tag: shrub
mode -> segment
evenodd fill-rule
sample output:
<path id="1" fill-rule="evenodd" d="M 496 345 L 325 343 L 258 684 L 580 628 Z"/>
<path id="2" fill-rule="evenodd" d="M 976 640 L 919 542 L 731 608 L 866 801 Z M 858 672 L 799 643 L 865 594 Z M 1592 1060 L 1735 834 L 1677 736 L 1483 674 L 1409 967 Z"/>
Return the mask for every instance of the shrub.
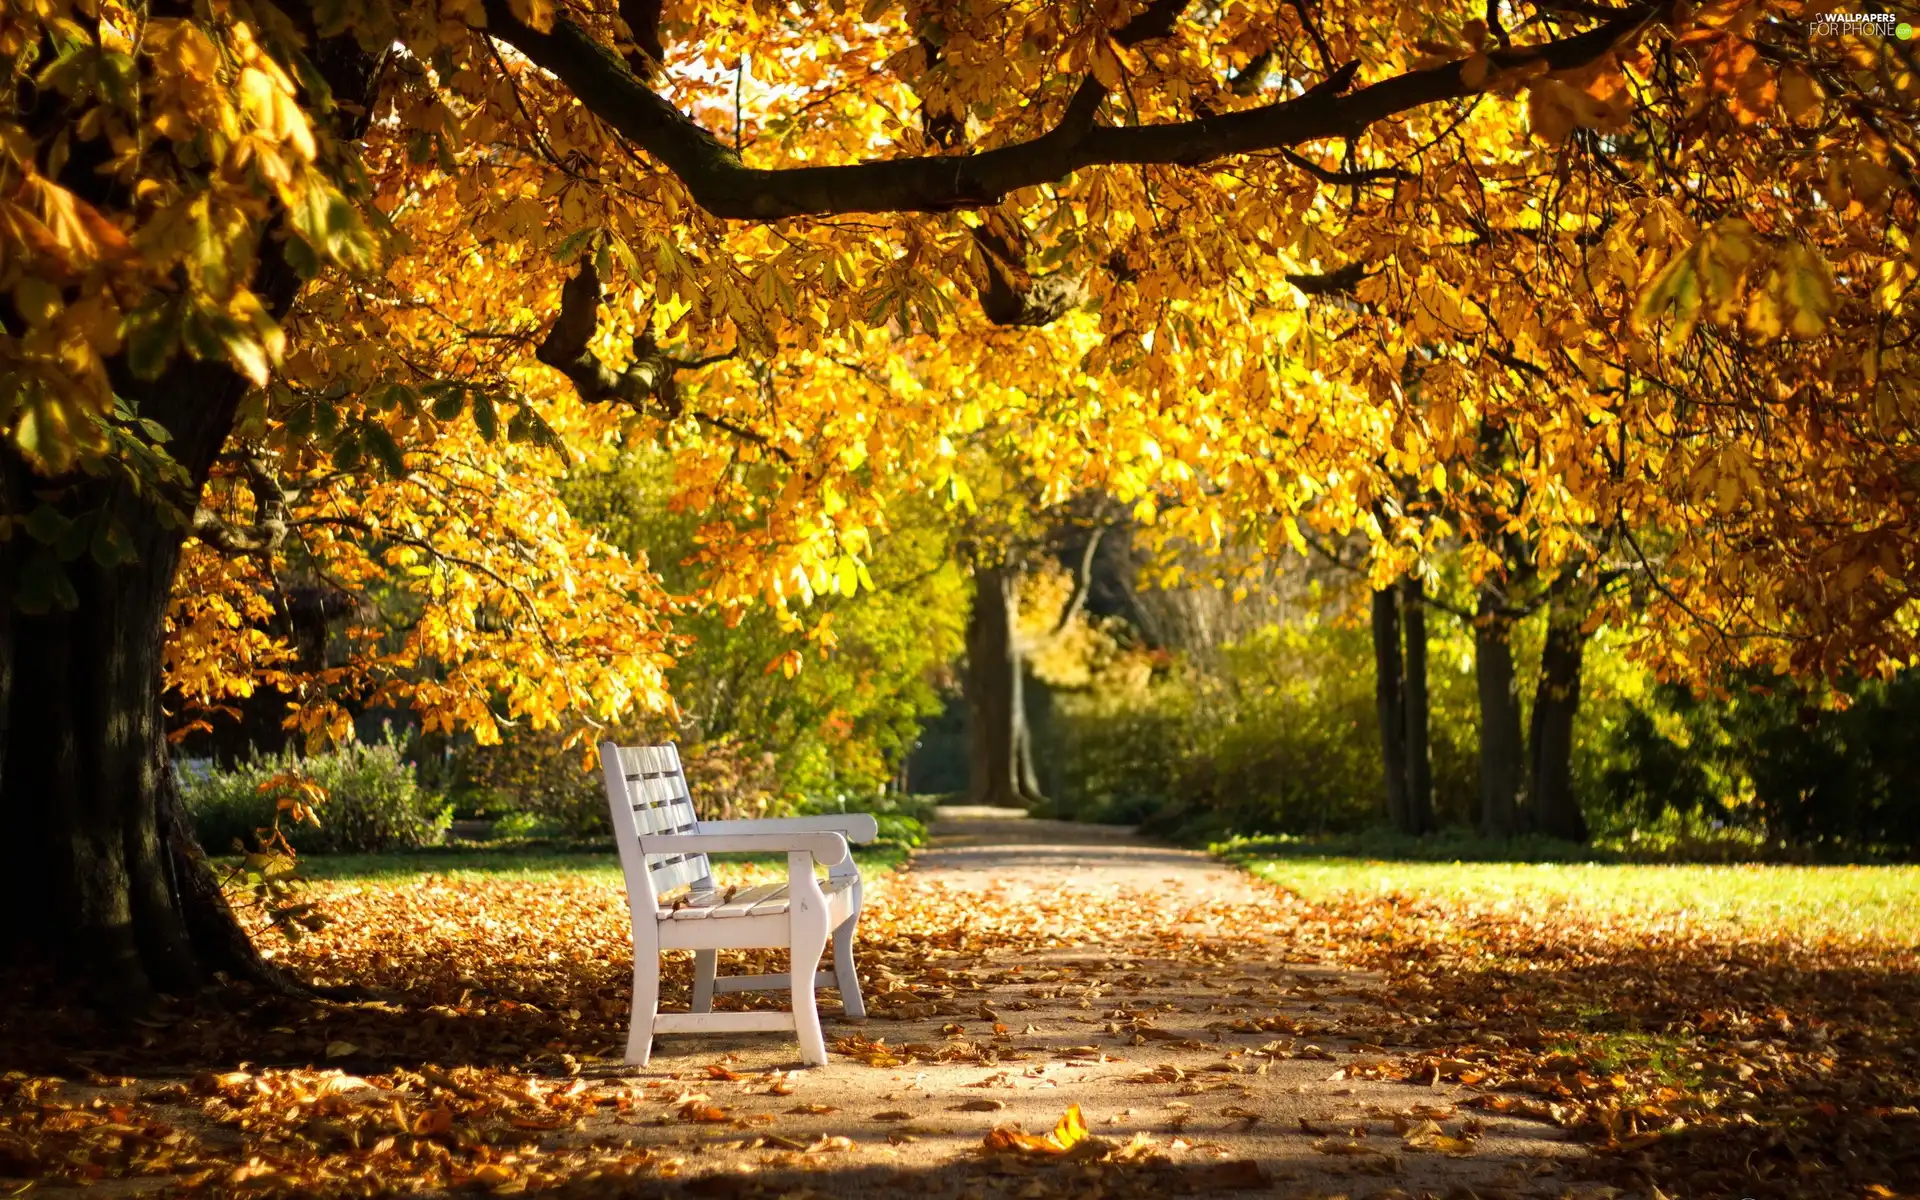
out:
<path id="1" fill-rule="evenodd" d="M 609 812 L 593 744 L 566 746 L 562 731 L 515 730 L 499 745 L 485 747 L 466 745 L 454 751 L 456 785 L 464 807 L 500 819 L 519 817 L 528 830 L 538 827 L 572 838 L 610 835 Z M 609 734 L 625 743 L 653 741 L 655 737 Z M 525 836 L 506 833 L 496 826 L 496 836 Z"/>
<path id="2" fill-rule="evenodd" d="M 1151 831 L 1194 839 L 1253 832 L 1344 833 L 1379 822 L 1384 806 L 1368 631 L 1305 621 L 1268 627 L 1219 651 L 1211 670 L 1180 658 L 1152 680 L 1124 682 L 1124 670 L 1080 693 L 1061 696 L 1055 722 L 1061 736 L 1059 786 L 1053 811 L 1073 818 L 1141 823 Z M 1432 757 L 1436 808 L 1443 819 L 1468 820 L 1476 789 L 1473 683 L 1442 635 L 1435 637 L 1430 665 Z"/>
<path id="3" fill-rule="evenodd" d="M 1920 773 L 1920 673 L 1908 672 L 1887 681 L 1851 681 L 1828 693 L 1781 679 L 1756 676 L 1739 679 L 1724 699 L 1700 699 L 1674 687 L 1661 687 L 1636 705 L 1614 735 L 1604 780 L 1608 813 L 1636 828 L 1652 823 L 1741 832 L 1773 844 L 1828 856 L 1920 854 L 1920 792 L 1912 783 Z"/>
<path id="4" fill-rule="evenodd" d="M 300 757 L 290 751 L 275 755 L 254 755 L 230 770 L 184 766 L 179 773 L 181 796 L 202 844 L 215 854 L 255 844 L 258 831 L 275 823 L 276 797 L 261 792 L 259 786 L 278 774 L 291 773 L 311 779 L 328 793 L 318 808 L 319 825 L 281 821 L 281 827 L 296 850 L 303 853 L 363 852 L 434 845 L 443 839 L 453 812 L 441 797 L 422 790 L 403 752 L 404 742 L 389 732 L 380 742 L 348 744 L 322 754 Z"/>

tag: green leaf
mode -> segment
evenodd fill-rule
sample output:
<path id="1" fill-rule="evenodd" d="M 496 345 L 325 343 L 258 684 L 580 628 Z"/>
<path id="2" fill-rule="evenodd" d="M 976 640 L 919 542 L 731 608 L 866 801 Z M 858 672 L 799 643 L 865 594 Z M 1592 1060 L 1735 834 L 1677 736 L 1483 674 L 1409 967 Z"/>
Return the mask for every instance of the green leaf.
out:
<path id="1" fill-rule="evenodd" d="M 296 439 L 304 439 L 312 433 L 316 423 L 316 403 L 309 399 L 294 404 L 289 410 L 285 419 L 286 432 Z"/>
<path id="2" fill-rule="evenodd" d="M 448 421 L 458 416 L 464 406 L 465 398 L 464 390 L 456 386 L 442 387 L 433 401 L 431 410 L 435 418 L 442 421 Z"/>
<path id="3" fill-rule="evenodd" d="M 90 547 L 91 555 L 100 566 L 109 568 L 137 560 L 138 556 L 132 544 L 130 534 L 121 522 L 110 516 L 98 523 Z"/>
<path id="4" fill-rule="evenodd" d="M 232 326 L 233 322 L 223 314 L 195 308 L 187 313 L 180 326 L 181 342 L 193 356 L 202 360 L 217 361 L 224 357 L 225 347 L 229 330 L 220 326 Z"/>
<path id="5" fill-rule="evenodd" d="M 126 344 L 128 367 L 137 378 L 155 379 L 165 367 L 173 353 L 180 336 L 180 307 L 175 300 L 154 296 L 126 316 L 122 323 L 121 332 Z"/>
<path id="6" fill-rule="evenodd" d="M 484 440 L 492 442 L 497 439 L 499 431 L 497 416 L 492 398 L 484 392 L 474 392 L 472 399 L 473 417 L 477 428 Z"/>
<path id="7" fill-rule="evenodd" d="M 303 281 L 310 281 L 318 275 L 321 267 L 320 256 L 310 242 L 303 236 L 295 234 L 287 238 L 283 248 L 283 254 L 289 264 Z"/>
<path id="8" fill-rule="evenodd" d="M 359 438 L 347 437 L 339 440 L 333 447 L 332 458 L 335 468 L 342 471 L 350 471 L 356 469 L 362 461 L 362 447 Z"/>
<path id="9" fill-rule="evenodd" d="M 387 429 L 379 424 L 369 422 L 362 429 L 361 441 L 366 452 L 379 461 L 388 474 L 396 477 L 406 475 L 406 466 L 400 447 Z"/>
<path id="10" fill-rule="evenodd" d="M 54 544 L 53 549 L 60 562 L 72 562 L 86 552 L 92 540 L 95 527 L 100 523 L 105 513 L 101 510 L 94 510 L 83 515 L 71 522 Z"/>
<path id="11" fill-rule="evenodd" d="M 30 513 L 23 523 L 23 527 L 29 536 L 43 545 L 54 545 L 72 526 L 72 521 L 51 506 L 43 503 Z"/>
<path id="12" fill-rule="evenodd" d="M 15 581 L 13 593 L 14 604 L 20 611 L 32 615 L 41 615 L 55 610 L 70 611 L 78 607 L 79 597 L 65 571 L 50 551 L 42 550 L 28 558 Z"/>
<path id="13" fill-rule="evenodd" d="M 390 382 L 375 391 L 370 398 L 370 406 L 376 411 L 384 412 L 395 408 L 410 409 L 414 404 L 416 395 L 411 387 L 399 382 Z"/>
<path id="14" fill-rule="evenodd" d="M 555 260 L 567 263 L 575 262 L 598 230 L 593 227 L 584 227 L 569 234 L 556 245 L 553 252 Z"/>

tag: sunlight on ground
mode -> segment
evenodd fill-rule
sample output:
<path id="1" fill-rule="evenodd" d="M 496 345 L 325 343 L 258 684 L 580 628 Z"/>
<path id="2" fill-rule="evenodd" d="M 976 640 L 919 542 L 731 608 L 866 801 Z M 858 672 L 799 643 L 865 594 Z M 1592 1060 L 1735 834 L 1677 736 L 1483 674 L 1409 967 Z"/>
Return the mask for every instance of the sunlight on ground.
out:
<path id="1" fill-rule="evenodd" d="M 1444 901 L 1516 909 L 1576 909 L 1597 917 L 1681 918 L 1761 937 L 1773 934 L 1866 939 L 1904 944 L 1920 943 L 1920 868 L 1871 866 L 1803 867 L 1762 865 L 1698 866 L 1615 864 L 1414 863 L 1292 858 L 1248 860 L 1248 869 L 1311 900 L 1397 896 L 1415 900 Z"/>

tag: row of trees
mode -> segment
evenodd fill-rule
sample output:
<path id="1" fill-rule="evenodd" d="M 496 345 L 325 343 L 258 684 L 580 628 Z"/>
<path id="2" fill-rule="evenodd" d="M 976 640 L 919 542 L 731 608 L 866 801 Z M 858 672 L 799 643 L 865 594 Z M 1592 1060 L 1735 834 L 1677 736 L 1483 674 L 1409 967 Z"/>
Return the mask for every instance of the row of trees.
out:
<path id="1" fill-rule="evenodd" d="M 236 931 L 169 795 L 168 704 L 216 710 L 274 688 L 296 730 L 316 743 L 345 733 L 352 705 L 411 706 L 431 731 L 573 726 L 580 732 L 666 707 L 680 602 L 654 568 L 575 519 L 562 492 L 568 470 L 638 441 L 673 456 L 673 509 L 693 515 L 699 603 L 721 614 L 765 605 L 830 647 L 809 603 L 870 586 L 869 556 L 905 494 L 969 508 L 984 450 L 1044 508 L 1103 493 L 1156 532 L 1204 546 L 1366 538 L 1382 589 L 1458 547 L 1493 664 L 1502 623 L 1565 579 L 1566 621 L 1634 626 L 1664 674 L 1702 680 L 1733 661 L 1804 672 L 1889 670 L 1913 656 L 1915 392 L 1910 360 L 1915 74 L 1902 49 L 1765 4 L 1199 4 L 887 6 L 796 15 L 757 4 L 198 0 L 163 4 L 52 0 L 0 12 L 0 283 L 12 301 L 0 320 L 0 476 L 10 605 L 0 607 L 0 779 L 11 948 L 41 946 L 132 1004 L 220 969 L 273 979 Z M 304 605 L 348 616 L 347 652 L 304 656 L 295 631 Z M 991 603 L 970 635 L 981 665 L 1001 659 Z M 1644 583 L 1632 606 L 1592 584 L 1624 568 Z M 973 553 L 984 584 L 1015 560 Z"/>

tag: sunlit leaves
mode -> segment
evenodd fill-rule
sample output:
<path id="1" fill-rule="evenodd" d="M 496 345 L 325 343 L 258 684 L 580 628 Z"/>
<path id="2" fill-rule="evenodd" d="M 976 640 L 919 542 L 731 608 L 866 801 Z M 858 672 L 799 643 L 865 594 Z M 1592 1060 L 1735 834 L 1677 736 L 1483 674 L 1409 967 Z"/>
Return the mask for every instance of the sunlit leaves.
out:
<path id="1" fill-rule="evenodd" d="M 108 9 L 80 11 L 57 5 L 0 16 L 0 41 L 30 43 L 44 25 L 55 53 L 39 68 L 31 107 L 57 96 L 66 120 L 38 123 L 44 142 L 36 144 L 12 111 L 0 111 L 0 192 L 0 275 L 11 280 L 16 308 L 28 324 L 28 336 L 10 339 L 9 366 L 37 375 L 44 405 L 0 404 L 0 419 L 29 461 L 54 470 L 104 450 L 85 418 L 112 410 L 104 362 L 123 350 L 136 377 L 153 378 L 179 353 L 226 363 L 257 385 L 266 383 L 283 353 L 284 335 L 253 292 L 261 222 L 279 207 L 296 228 L 287 252 L 308 274 L 327 264 L 365 266 L 372 242 L 336 178 L 320 168 L 321 142 L 290 76 L 241 21 L 198 22 Z M 98 168 L 132 199 L 126 209 L 104 213 L 92 185 L 69 176 L 76 142 L 103 144 L 107 160 Z"/>

